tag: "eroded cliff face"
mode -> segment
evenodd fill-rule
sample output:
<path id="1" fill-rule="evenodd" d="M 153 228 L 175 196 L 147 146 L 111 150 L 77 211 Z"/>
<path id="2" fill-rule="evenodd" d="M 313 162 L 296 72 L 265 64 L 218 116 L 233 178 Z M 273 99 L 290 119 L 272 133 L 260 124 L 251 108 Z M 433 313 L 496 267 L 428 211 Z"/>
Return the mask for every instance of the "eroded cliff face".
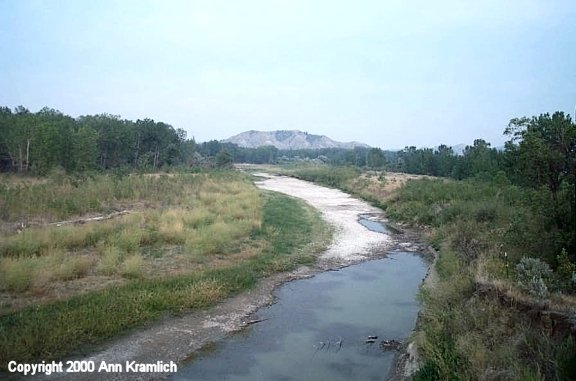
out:
<path id="1" fill-rule="evenodd" d="M 564 308 L 549 301 L 543 301 L 531 299 L 517 294 L 493 283 L 487 282 L 477 282 L 474 284 L 475 292 L 474 296 L 480 298 L 487 298 L 498 301 L 503 306 L 513 309 L 523 316 L 527 323 L 537 327 L 546 332 L 550 339 L 557 343 L 559 343 L 569 338 L 576 342 L 576 314 L 568 308 Z"/>

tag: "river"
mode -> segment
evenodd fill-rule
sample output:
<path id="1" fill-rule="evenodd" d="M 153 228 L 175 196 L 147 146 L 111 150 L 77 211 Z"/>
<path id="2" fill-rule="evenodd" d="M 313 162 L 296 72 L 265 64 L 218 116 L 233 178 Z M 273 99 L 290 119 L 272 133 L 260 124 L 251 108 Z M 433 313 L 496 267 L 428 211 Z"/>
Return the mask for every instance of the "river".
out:
<path id="1" fill-rule="evenodd" d="M 191 356 L 170 380 L 188 380 L 381 380 L 387 377 L 396 354 L 395 346 L 386 346 L 387 342 L 405 342 L 415 324 L 419 307 L 416 301 L 416 294 L 428 267 L 427 261 L 417 253 L 402 251 L 391 251 L 393 247 L 411 247 L 412 243 L 394 239 L 398 232 L 390 229 L 378 221 L 382 211 L 343 192 L 291 178 L 261 174 L 265 179 L 257 183 L 263 189 L 279 192 L 303 199 L 321 212 L 324 219 L 335 227 L 335 237 L 332 244 L 319 258 L 319 267 L 340 269 L 336 271 L 326 271 L 311 278 L 286 283 L 275 291 L 275 303 L 258 311 L 255 317 L 256 323 L 239 333 L 232 333 L 226 338 Z"/>
<path id="2" fill-rule="evenodd" d="M 422 257 L 413 253 L 400 252 L 391 254 L 387 258 L 365 262 L 334 271 L 324 272 L 312 278 L 287 283 L 276 291 L 276 303 L 258 312 L 257 316 L 260 322 L 196 355 L 171 380 L 231 380 L 382 380 L 386 378 L 392 364 L 396 351 L 382 346 L 382 342 L 394 340 L 404 342 L 414 326 L 419 308 L 415 296 L 428 266 Z"/>
<path id="3" fill-rule="evenodd" d="M 418 307 L 414 297 L 427 269 L 427 262 L 414 251 L 424 251 L 425 246 L 415 242 L 413 236 L 392 231 L 378 222 L 383 216 L 382 211 L 343 192 L 287 177 L 262 175 L 263 180 L 256 183 L 260 188 L 301 198 L 320 212 L 323 219 L 334 227 L 334 240 L 324 253 L 318 253 L 317 265 L 290 273 L 276 274 L 262 281 L 251 291 L 234 296 L 212 308 L 169 317 L 115 339 L 92 354 L 79 354 L 71 358 L 98 364 L 134 361 L 141 363 L 172 362 L 178 363 L 178 373 L 171 375 L 160 373 L 109 373 L 104 376 L 96 372 L 82 374 L 83 380 L 156 380 L 168 378 L 174 380 L 219 380 L 382 379 L 386 377 L 395 356 L 395 350 L 382 350 L 381 343 L 385 340 L 405 341 L 415 323 Z M 77 375 L 60 373 L 41 378 L 51 380 L 75 380 Z M 253 325 L 250 320 L 261 320 Z"/>

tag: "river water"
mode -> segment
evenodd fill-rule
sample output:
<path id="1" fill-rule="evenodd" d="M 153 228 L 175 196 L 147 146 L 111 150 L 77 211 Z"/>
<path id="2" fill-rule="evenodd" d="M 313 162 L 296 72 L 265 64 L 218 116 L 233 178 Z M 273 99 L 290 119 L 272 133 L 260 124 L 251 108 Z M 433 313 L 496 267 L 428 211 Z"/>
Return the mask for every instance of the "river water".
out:
<path id="1" fill-rule="evenodd" d="M 324 272 L 313 277 L 288 283 L 278 288 L 275 294 L 277 302 L 259 311 L 257 318 L 263 320 L 201 352 L 180 366 L 178 374 L 171 376 L 170 380 L 343 380 L 383 380 L 388 374 L 396 352 L 381 349 L 380 341 L 393 339 L 404 342 L 414 327 L 419 307 L 415 297 L 428 265 L 421 255 L 405 252 L 394 252 L 382 259 L 369 261 L 334 271 Z M 368 336 L 377 336 L 377 339 L 368 340 Z"/>

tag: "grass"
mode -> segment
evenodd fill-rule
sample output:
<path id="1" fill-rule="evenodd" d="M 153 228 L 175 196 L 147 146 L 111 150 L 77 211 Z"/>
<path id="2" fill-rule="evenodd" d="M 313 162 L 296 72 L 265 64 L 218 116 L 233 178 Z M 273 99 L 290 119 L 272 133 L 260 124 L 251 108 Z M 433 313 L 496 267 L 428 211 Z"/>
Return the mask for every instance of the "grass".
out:
<path id="1" fill-rule="evenodd" d="M 141 276 L 143 271 L 144 263 L 143 257 L 139 254 L 134 254 L 127 257 L 123 262 L 121 267 L 120 272 L 123 276 L 130 278 L 137 278 Z"/>
<path id="2" fill-rule="evenodd" d="M 315 182 L 326 186 L 344 189 L 348 189 L 351 182 L 359 177 L 360 171 L 354 167 L 335 167 L 323 165 L 312 165 L 310 166 L 305 166 L 297 167 L 296 169 L 288 172 L 293 176 L 303 180 Z"/>
<path id="3" fill-rule="evenodd" d="M 119 248 L 115 246 L 109 246 L 104 248 L 102 252 L 101 257 L 96 268 L 97 273 L 105 275 L 113 275 L 117 270 L 119 264 L 123 255 L 123 254 Z"/>
<path id="4" fill-rule="evenodd" d="M 261 194 L 243 178 L 234 183 L 207 177 L 205 185 L 196 184 L 196 189 L 205 189 L 194 197 L 193 205 L 203 205 L 207 211 L 202 212 L 191 208 L 192 213 L 188 214 L 177 208 L 131 215 L 112 223 L 116 227 L 96 240 L 97 261 L 94 265 L 95 272 L 108 275 L 119 272 L 129 280 L 122 285 L 72 296 L 64 300 L 25 308 L 0 315 L 0 358 L 22 362 L 60 358 L 84 347 L 96 344 L 165 315 L 211 306 L 229 296 L 253 287 L 259 279 L 278 271 L 285 271 L 314 261 L 314 253 L 327 242 L 330 230 L 322 223 L 318 214 L 303 203 L 289 197 L 273 193 Z M 202 258 L 204 264 L 180 275 L 145 276 L 143 269 L 152 260 L 141 254 L 143 242 L 181 242 L 181 233 L 185 236 L 180 255 L 194 263 L 194 258 Z M 34 273 L 26 266 L 49 267 L 45 264 L 28 265 L 30 260 L 54 261 L 54 266 L 70 254 L 60 248 L 61 244 L 52 243 L 44 245 L 47 249 L 58 248 L 57 253 L 36 255 L 29 253 L 17 255 L 4 253 L 2 267 L 21 266 L 21 274 L 13 286 L 26 290 Z M 167 230 L 166 223 L 176 226 L 175 231 Z M 137 234 L 134 225 L 141 225 Z"/>
<path id="5" fill-rule="evenodd" d="M 92 257 L 91 261 L 84 259 L 80 263 L 68 254 L 66 266 L 76 269 L 68 279 L 92 274 L 133 276 L 132 271 L 127 271 L 119 264 L 128 256 L 151 251 L 161 252 L 167 246 L 181 246 L 186 248 L 189 255 L 201 258 L 205 262 L 215 255 L 225 255 L 239 250 L 252 233 L 260 227 L 262 202 L 258 192 L 246 177 L 234 172 L 217 172 L 210 174 L 182 174 L 166 177 L 130 176 L 121 180 L 103 175 L 100 179 L 102 183 L 95 183 L 91 178 L 77 187 L 88 192 L 87 186 L 104 189 L 117 187 L 124 192 L 105 192 L 100 204 L 104 210 L 120 207 L 118 197 L 136 197 L 122 199 L 122 206 L 131 209 L 130 213 L 111 220 L 75 225 L 35 225 L 18 234 L 13 230 L 0 230 L 0 275 L 11 272 L 0 280 L 0 290 L 20 292 L 29 290 L 36 284 L 46 284 L 45 280 L 60 280 L 65 279 L 49 272 L 62 271 L 54 266 L 38 265 L 44 269 L 43 275 L 34 270 L 36 262 L 52 262 L 50 258 L 57 257 L 63 253 L 88 252 Z M 66 185 L 43 182 L 31 186 L 50 190 L 53 195 L 64 190 L 70 191 Z M 28 216 L 31 220 L 38 221 L 48 220 L 53 213 Z M 144 254 L 141 266 L 154 267 Z M 118 182 L 135 187 L 129 193 L 124 185 L 120 186 Z M 41 277 L 44 281 L 38 282 L 34 280 L 35 275 Z M 37 194 L 35 190 L 28 190 L 25 194 Z M 43 213 L 44 207 L 38 207 L 37 213 Z M 160 192 L 167 197 L 160 200 Z M 10 205 L 9 209 L 15 210 L 16 206 Z M 65 191 L 61 197 L 67 196 Z"/>
<path id="6" fill-rule="evenodd" d="M 4 177 L 0 187 L 0 220 L 8 222 L 20 222 L 32 224 L 38 222 L 52 222 L 92 213 L 104 213 L 120 209 L 135 203 L 144 203 L 150 206 L 193 204 L 201 186 L 218 192 L 222 181 L 226 178 L 234 183 L 241 179 L 238 174 L 223 171 L 222 173 L 182 173 L 174 175 L 145 175 L 134 174 L 123 176 L 115 176 L 107 174 L 98 174 L 79 180 L 72 177 L 66 177 L 35 182 L 25 181 L 18 176 Z"/>
<path id="7" fill-rule="evenodd" d="M 3 258 L 0 263 L 0 287 L 12 291 L 20 292 L 28 289 L 32 284 L 34 271 L 37 266 L 37 261 L 29 258 L 24 260 L 20 260 L 12 258 Z"/>

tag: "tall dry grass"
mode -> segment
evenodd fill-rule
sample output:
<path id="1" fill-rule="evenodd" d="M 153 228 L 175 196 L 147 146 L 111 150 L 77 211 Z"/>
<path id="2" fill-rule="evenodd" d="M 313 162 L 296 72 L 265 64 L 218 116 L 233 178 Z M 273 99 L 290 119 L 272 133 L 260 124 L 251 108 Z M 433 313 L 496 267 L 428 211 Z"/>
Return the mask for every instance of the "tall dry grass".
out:
<path id="1" fill-rule="evenodd" d="M 262 200 L 256 188 L 243 176 L 233 172 L 217 172 L 209 174 L 179 174 L 172 176 L 131 175 L 120 179 L 104 175 L 86 179 L 84 183 L 73 185 L 68 181 L 34 183 L 2 188 L 7 216 L 5 224 L 16 218 L 17 213 L 25 213 L 20 218 L 42 221 L 84 213 L 132 206 L 130 213 L 111 220 L 74 225 L 42 225 L 29 228 L 20 233 L 5 230 L 0 232 L 0 288 L 13 292 L 23 292 L 38 284 L 77 278 L 90 274 L 111 276 L 115 275 L 132 278 L 155 273 L 141 270 L 155 265 L 146 254 L 154 247 L 155 256 L 162 255 L 163 247 L 181 246 L 184 252 L 195 259 L 189 263 L 210 261 L 215 254 L 221 256 L 238 250 L 261 225 Z M 61 204 L 56 205 L 53 198 L 67 200 L 79 208 L 63 208 Z M 80 257 L 69 254 L 83 251 L 93 253 L 90 261 L 87 256 Z M 32 203 L 28 207 L 22 203 Z"/>

